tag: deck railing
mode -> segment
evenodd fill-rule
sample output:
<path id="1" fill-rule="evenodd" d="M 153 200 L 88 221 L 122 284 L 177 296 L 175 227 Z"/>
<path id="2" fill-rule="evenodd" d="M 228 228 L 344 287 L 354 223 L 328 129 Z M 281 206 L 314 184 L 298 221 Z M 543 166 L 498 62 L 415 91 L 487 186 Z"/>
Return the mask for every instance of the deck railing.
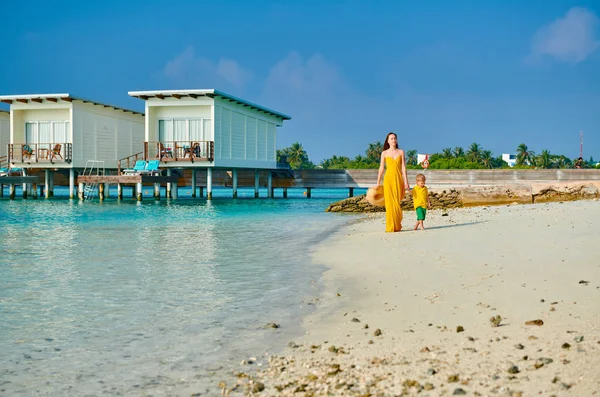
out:
<path id="1" fill-rule="evenodd" d="M 118 160 L 117 167 L 117 175 L 121 175 L 121 171 L 124 169 L 130 169 L 134 166 L 136 161 L 138 160 L 142 160 L 144 159 L 143 152 L 139 152 L 134 154 Z"/>
<path id="2" fill-rule="evenodd" d="M 22 143 L 8 144 L 8 163 L 72 163 L 72 143 L 55 143 Z"/>
<path id="3" fill-rule="evenodd" d="M 212 162 L 214 159 L 214 141 L 151 141 L 144 143 L 144 156 L 146 160 L 151 159 L 159 159 L 164 162 L 175 161 L 188 161 L 192 162 L 199 161 L 207 161 Z"/>

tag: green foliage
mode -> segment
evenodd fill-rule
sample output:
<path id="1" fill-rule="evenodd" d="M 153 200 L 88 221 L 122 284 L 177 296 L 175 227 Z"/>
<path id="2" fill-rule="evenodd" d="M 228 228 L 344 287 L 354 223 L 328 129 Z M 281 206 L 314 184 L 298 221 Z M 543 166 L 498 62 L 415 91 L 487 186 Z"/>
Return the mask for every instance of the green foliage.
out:
<path id="1" fill-rule="evenodd" d="M 417 150 L 412 149 L 414 150 L 409 150 L 406 152 L 406 156 L 405 161 L 406 165 L 417 165 L 417 154 L 418 154 Z"/>
<path id="2" fill-rule="evenodd" d="M 290 147 L 279 150 L 277 150 L 277 162 L 287 162 L 292 169 L 310 169 L 315 168 L 314 164 L 309 160 L 307 153 L 299 142 L 294 142 Z"/>
<path id="3" fill-rule="evenodd" d="M 436 153 L 429 155 L 430 169 L 487 169 L 510 168 L 506 162 L 502 160 L 501 156 L 495 157 L 490 150 L 485 150 L 480 144 L 473 142 L 466 151 L 459 146 L 453 148 L 444 148 L 441 153 Z M 380 165 L 380 159 L 383 146 L 379 140 L 368 145 L 364 156 L 359 154 L 353 159 L 348 157 L 335 155 L 328 159 L 324 159 L 318 166 L 324 169 L 377 169 Z M 565 156 L 552 154 L 547 150 L 543 150 L 538 156 L 523 143 L 517 147 L 517 164 L 512 168 L 517 169 L 548 168 L 574 168 L 574 162 Z M 316 167 L 309 159 L 307 153 L 299 142 L 295 142 L 289 147 L 277 151 L 277 162 L 289 162 L 291 169 L 311 169 Z M 412 149 L 405 152 L 406 169 L 423 169 L 421 165 L 417 163 L 417 150 Z M 590 156 L 589 162 L 583 161 L 583 168 L 600 168 Z"/>

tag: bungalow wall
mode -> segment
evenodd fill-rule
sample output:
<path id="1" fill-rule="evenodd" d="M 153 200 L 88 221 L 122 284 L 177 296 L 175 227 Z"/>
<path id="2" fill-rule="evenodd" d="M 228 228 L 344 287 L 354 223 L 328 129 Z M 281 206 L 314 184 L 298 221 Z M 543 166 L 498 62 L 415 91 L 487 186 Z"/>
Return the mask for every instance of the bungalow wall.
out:
<path id="1" fill-rule="evenodd" d="M 10 142 L 10 116 L 9 112 L 7 112 L 0 110 L 0 157 L 7 156 L 7 146 Z"/>
<path id="2" fill-rule="evenodd" d="M 144 116 L 107 107 L 77 101 L 73 103 L 73 167 L 85 167 L 87 160 L 103 160 L 105 168 L 116 168 L 118 160 L 143 151 L 144 133 Z"/>
<path id="3" fill-rule="evenodd" d="M 281 124 L 283 120 L 260 111 L 219 98 L 214 98 L 214 107 L 215 166 L 232 167 L 276 168 L 276 128 Z"/>

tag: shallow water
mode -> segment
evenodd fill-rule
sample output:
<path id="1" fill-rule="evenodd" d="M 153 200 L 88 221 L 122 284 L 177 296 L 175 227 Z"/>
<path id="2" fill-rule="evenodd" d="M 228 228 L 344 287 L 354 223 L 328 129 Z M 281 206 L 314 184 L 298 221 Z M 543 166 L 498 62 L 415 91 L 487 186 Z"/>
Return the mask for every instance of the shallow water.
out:
<path id="1" fill-rule="evenodd" d="M 311 311 L 313 301 L 319 292 L 319 278 L 323 268 L 310 262 L 310 247 L 351 218 L 322 212 L 334 200 L 328 199 L 249 199 L 132 201 L 73 201 L 64 199 L 0 200 L 0 350 L 0 395 L 179 395 L 177 391 L 214 389 L 220 374 L 238 368 L 242 358 L 257 357 L 260 364 L 266 354 L 281 348 L 301 332 L 300 318 Z M 264 328 L 267 322 L 282 324 L 280 329 Z"/>

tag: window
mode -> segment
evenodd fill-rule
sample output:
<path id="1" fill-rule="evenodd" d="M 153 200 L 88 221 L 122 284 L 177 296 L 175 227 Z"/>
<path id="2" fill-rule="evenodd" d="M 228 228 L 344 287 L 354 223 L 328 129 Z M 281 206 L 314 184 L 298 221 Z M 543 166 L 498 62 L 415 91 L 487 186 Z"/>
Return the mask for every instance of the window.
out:
<path id="1" fill-rule="evenodd" d="M 210 127 L 211 123 L 211 119 L 158 119 L 158 131 L 159 141 L 163 142 L 176 141 L 204 141 L 209 139 L 211 135 Z"/>
<path id="2" fill-rule="evenodd" d="M 67 143 L 68 139 L 70 122 L 66 121 L 31 121 L 25 123 L 25 143 L 34 144 Z"/>

